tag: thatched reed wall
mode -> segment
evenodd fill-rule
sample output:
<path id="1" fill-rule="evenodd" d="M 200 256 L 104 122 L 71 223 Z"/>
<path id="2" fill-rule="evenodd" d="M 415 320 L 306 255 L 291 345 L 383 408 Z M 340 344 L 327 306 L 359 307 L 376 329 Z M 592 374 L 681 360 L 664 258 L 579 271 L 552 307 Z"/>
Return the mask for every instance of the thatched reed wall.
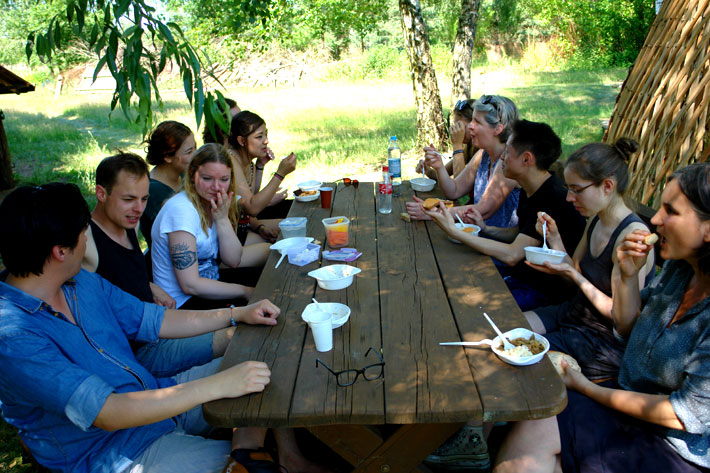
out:
<path id="1" fill-rule="evenodd" d="M 635 155 L 631 163 L 632 180 L 630 188 L 630 197 L 657 208 L 666 178 L 676 169 L 694 162 L 707 161 L 710 154 L 710 137 L 708 133 L 708 121 L 710 101 L 710 0 L 664 0 L 662 7 L 653 23 L 643 46 L 619 94 L 604 142 L 612 143 L 619 137 L 631 137 L 640 143 L 640 152 Z"/>

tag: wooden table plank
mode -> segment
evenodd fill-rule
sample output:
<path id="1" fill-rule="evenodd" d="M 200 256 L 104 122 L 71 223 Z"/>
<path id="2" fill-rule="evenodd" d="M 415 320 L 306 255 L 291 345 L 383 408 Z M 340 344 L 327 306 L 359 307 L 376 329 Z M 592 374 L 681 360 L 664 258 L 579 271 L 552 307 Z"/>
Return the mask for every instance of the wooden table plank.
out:
<path id="1" fill-rule="evenodd" d="M 402 185 L 403 195 L 393 199 L 393 209 L 390 215 L 377 214 L 377 247 L 384 356 L 392 368 L 386 371 L 386 422 L 396 424 L 467 421 L 482 418 L 482 410 L 472 373 L 464 356 L 439 350 L 439 341 L 457 339 L 459 335 L 436 265 L 424 224 L 420 222 L 406 223 L 398 215 L 405 210 L 405 202 L 412 199 L 409 185 Z"/>
<path id="2" fill-rule="evenodd" d="M 353 386 L 339 387 L 334 376 L 323 367 L 315 368 L 315 361 L 318 357 L 335 371 L 347 369 L 359 369 L 379 361 L 374 354 L 364 357 L 369 348 L 381 349 L 379 304 L 377 299 L 378 287 L 375 241 L 376 237 L 375 218 L 372 211 L 373 199 L 373 183 L 362 183 L 359 188 L 339 186 L 333 206 L 332 216 L 346 216 L 350 221 L 350 235 L 348 247 L 357 248 L 363 255 L 357 260 L 346 264 L 360 268 L 362 272 L 355 277 L 352 285 L 345 290 L 331 291 L 316 288 L 316 297 L 319 302 L 341 302 L 351 307 L 350 321 L 342 327 L 334 330 L 334 350 L 322 354 L 315 350 L 313 339 L 310 333 L 306 336 L 306 343 L 303 349 L 302 365 L 297 381 L 291 412 L 291 422 L 296 425 L 311 425 L 353 423 L 358 424 L 376 424 L 384 422 L 384 400 L 383 379 L 367 382 L 361 375 Z M 333 264 L 324 260 L 323 265 Z"/>
<path id="3" fill-rule="evenodd" d="M 437 262 L 460 333 L 460 340 L 476 341 L 497 336 L 482 315 L 485 311 L 503 331 L 518 327 L 530 327 L 495 267 L 491 258 L 461 244 L 456 244 L 448 240 L 445 233 L 432 222 L 426 223 Z M 547 357 L 537 364 L 525 367 L 515 367 L 502 362 L 488 347 L 439 347 L 439 349 L 458 356 L 467 356 L 473 371 L 484 412 L 483 421 L 532 419 L 549 417 L 558 413 L 566 406 L 566 390 Z M 510 400 L 524 400 L 527 404 L 523 407 Z"/>

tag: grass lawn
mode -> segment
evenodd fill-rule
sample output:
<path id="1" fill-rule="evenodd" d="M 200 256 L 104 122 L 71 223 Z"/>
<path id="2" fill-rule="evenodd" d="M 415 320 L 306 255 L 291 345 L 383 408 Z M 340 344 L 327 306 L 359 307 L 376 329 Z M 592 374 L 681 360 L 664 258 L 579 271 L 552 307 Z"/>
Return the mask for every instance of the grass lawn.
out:
<path id="1" fill-rule="evenodd" d="M 388 137 L 396 134 L 403 150 L 403 170 L 405 178 L 413 177 L 416 162 L 421 156 L 421 150 L 414 149 L 416 126 L 411 83 L 368 83 L 327 83 L 280 89 L 254 89 L 235 87 L 228 92 L 243 108 L 257 112 L 266 120 L 272 149 L 279 157 L 295 151 L 299 159 L 297 171 L 285 180 L 284 186 L 294 189 L 296 183 L 314 177 L 324 181 L 348 176 L 364 180 L 376 180 L 385 161 Z M 55 101 L 52 88 L 38 88 L 37 92 L 15 96 L 0 96 L 0 107 L 6 115 L 5 126 L 16 176 L 21 183 L 40 184 L 57 180 L 77 183 L 92 207 L 94 170 L 100 160 L 117 149 L 130 150 L 144 156 L 140 129 L 125 119 L 120 111 L 114 112 L 112 119 L 108 118 L 110 95 L 74 95 L 70 91 Z M 602 136 L 601 120 L 609 118 L 626 71 L 621 69 L 555 73 L 525 72 L 515 66 L 495 70 L 473 69 L 473 97 L 493 93 L 507 96 L 515 102 L 522 118 L 549 123 L 563 140 L 563 158 L 587 142 L 600 140 Z M 34 468 L 21 464 L 21 450 L 13 429 L 0 421 L 0 472 L 35 472 Z M 169 119 L 181 121 L 195 130 L 194 114 L 178 92 L 164 92 L 165 109 L 157 115 L 156 122 Z M 444 105 L 449 103 L 447 90 L 442 90 Z"/>

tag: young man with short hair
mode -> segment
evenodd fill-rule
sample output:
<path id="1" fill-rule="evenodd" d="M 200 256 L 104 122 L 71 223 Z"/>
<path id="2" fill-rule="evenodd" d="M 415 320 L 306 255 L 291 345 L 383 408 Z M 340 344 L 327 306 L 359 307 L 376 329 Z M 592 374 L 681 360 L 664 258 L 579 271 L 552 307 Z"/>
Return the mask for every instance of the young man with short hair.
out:
<path id="1" fill-rule="evenodd" d="M 542 246 L 542 238 L 535 229 L 539 212 L 546 212 L 556 221 L 566 249 L 570 252 L 574 251 L 584 231 L 586 221 L 566 199 L 567 190 L 561 180 L 547 170 L 561 155 L 561 141 L 548 124 L 519 120 L 514 125 L 502 158 L 505 177 L 515 179 L 522 188 L 517 212 L 519 221 L 517 227 L 505 228 L 487 226 L 475 208 L 466 208 L 463 218 L 481 227 L 481 234 L 489 238 L 462 232 L 455 225 L 453 215 L 445 210 L 425 211 L 447 234 L 476 250 L 492 257 L 508 266 L 499 265 L 499 269 L 521 309 L 528 310 L 543 305 L 557 302 L 572 295 L 564 289 L 563 278 L 540 273 L 525 265 L 525 246 Z"/>

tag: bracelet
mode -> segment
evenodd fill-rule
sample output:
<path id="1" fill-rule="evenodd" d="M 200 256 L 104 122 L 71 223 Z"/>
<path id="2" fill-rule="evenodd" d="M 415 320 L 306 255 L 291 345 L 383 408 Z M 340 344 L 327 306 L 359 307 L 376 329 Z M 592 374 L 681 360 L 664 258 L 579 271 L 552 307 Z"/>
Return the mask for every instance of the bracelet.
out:
<path id="1" fill-rule="evenodd" d="M 464 150 L 462 149 L 457 149 L 459 150 L 454 150 L 452 154 L 452 156 L 458 154 L 463 154 L 464 152 Z"/>
<path id="2" fill-rule="evenodd" d="M 236 322 L 232 314 L 232 309 L 236 308 L 235 307 L 234 305 L 230 305 L 230 325 L 233 327 L 239 326 L 237 320 Z"/>
<path id="3" fill-rule="evenodd" d="M 274 173 L 274 177 L 276 177 L 283 181 L 284 180 L 284 176 L 283 176 L 278 173 Z"/>

